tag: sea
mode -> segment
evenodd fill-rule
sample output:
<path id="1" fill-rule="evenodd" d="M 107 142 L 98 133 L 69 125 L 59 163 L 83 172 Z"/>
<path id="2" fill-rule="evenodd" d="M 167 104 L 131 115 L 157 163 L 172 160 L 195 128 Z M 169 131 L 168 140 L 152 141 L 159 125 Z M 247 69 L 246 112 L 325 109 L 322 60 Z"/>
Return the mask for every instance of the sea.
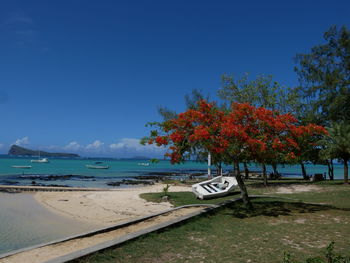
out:
<path id="1" fill-rule="evenodd" d="M 191 175 L 206 174 L 208 164 L 194 161 L 189 161 L 182 164 L 173 165 L 167 160 L 161 160 L 157 163 L 153 164 L 148 160 L 123 159 L 81 158 L 70 159 L 66 158 L 50 158 L 49 163 L 31 163 L 32 157 L 16 157 L 5 155 L 0 155 L 0 185 L 30 185 L 80 187 L 93 187 L 112 188 L 107 183 L 139 179 L 146 176 L 157 176 L 169 175 L 180 180 L 185 180 Z M 34 200 L 32 194 L 26 193 L 13 194 L 13 193 L 0 193 L 0 254 L 25 247 L 47 242 L 67 236 L 94 229 L 96 226 L 80 223 L 54 214 L 43 207 Z M 300 165 L 279 165 L 278 169 L 283 177 L 302 177 Z M 307 173 L 311 175 L 315 173 L 326 173 L 328 167 L 321 165 L 306 164 Z M 341 179 L 343 175 L 343 168 L 341 164 L 334 164 L 335 179 Z M 248 168 L 252 171 L 261 171 L 261 166 L 251 163 Z M 89 169 L 86 165 L 108 166 L 110 169 Z M 28 169 L 14 168 L 13 166 L 32 166 Z M 224 166 L 224 172 L 231 170 L 232 166 Z M 272 172 L 272 168 L 268 166 L 268 172 Z M 131 187 L 122 184 L 118 187 Z"/>
<path id="2" fill-rule="evenodd" d="M 0 184 L 5 185 L 51 185 L 75 187 L 99 187 L 108 188 L 107 182 L 118 182 L 124 179 L 133 179 L 136 177 L 155 175 L 173 174 L 177 179 L 186 179 L 189 175 L 202 173 L 206 173 L 207 168 L 207 164 L 202 162 L 189 161 L 182 164 L 173 165 L 167 160 L 160 160 L 159 163 L 152 164 L 149 160 L 121 159 L 102 159 L 80 158 L 70 159 L 64 158 L 50 159 L 48 163 L 31 163 L 32 157 L 14 157 L 6 155 L 0 155 Z M 302 177 L 300 165 L 278 165 L 278 171 L 285 177 Z M 328 168 L 324 165 L 305 164 L 307 174 L 311 175 L 315 173 L 326 173 Z M 334 168 L 335 178 L 342 179 L 342 165 L 335 163 Z M 253 171 L 261 171 L 261 167 L 257 164 L 251 163 L 248 168 Z M 110 169 L 90 169 L 85 165 L 104 166 L 108 166 Z M 32 166 L 28 169 L 14 168 L 13 166 Z M 224 166 L 224 172 L 232 169 L 232 166 Z M 268 172 L 272 172 L 272 168 L 267 166 Z M 213 170 L 216 167 L 212 166 Z"/>

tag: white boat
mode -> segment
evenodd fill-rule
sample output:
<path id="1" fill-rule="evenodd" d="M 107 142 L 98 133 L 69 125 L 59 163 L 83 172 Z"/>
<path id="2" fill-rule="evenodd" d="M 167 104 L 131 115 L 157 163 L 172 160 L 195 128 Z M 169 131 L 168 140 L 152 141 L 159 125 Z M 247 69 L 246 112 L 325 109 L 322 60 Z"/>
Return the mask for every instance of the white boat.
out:
<path id="1" fill-rule="evenodd" d="M 107 166 L 93 165 L 86 165 L 87 168 L 92 169 L 109 169 L 109 168 L 108 164 Z"/>
<path id="2" fill-rule="evenodd" d="M 49 162 L 48 158 L 41 158 L 40 160 L 40 158 L 36 160 L 31 160 L 32 163 L 48 163 Z"/>
<path id="3" fill-rule="evenodd" d="M 40 158 L 40 152 L 39 150 L 39 155 L 37 160 L 31 160 L 32 163 L 48 163 L 49 162 L 48 158 Z"/>
<path id="4" fill-rule="evenodd" d="M 12 168 L 16 168 L 25 169 L 29 169 L 33 167 L 31 166 L 25 166 L 13 165 Z"/>
<path id="5" fill-rule="evenodd" d="M 220 197 L 224 196 L 228 194 L 234 190 L 238 185 L 237 181 L 235 177 L 223 176 L 219 176 L 210 180 L 204 181 L 200 183 L 192 185 L 192 192 L 200 199 L 206 199 Z"/>
<path id="6" fill-rule="evenodd" d="M 151 164 L 147 163 L 138 163 L 139 166 L 149 166 Z"/>

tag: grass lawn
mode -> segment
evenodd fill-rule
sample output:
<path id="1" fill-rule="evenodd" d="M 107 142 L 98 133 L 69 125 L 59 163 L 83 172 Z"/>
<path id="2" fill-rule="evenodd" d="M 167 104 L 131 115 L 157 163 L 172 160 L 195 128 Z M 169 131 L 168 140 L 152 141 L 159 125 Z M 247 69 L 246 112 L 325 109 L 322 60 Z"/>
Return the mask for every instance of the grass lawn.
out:
<path id="1" fill-rule="evenodd" d="M 252 194 L 274 194 L 277 198 L 257 198 L 253 200 L 255 210 L 251 212 L 246 211 L 240 202 L 219 210 L 213 214 L 197 217 L 184 224 L 166 229 L 160 232 L 147 235 L 114 248 L 83 258 L 77 262 L 177 262 L 277 262 L 282 262 L 284 252 L 291 252 L 293 260 L 303 260 L 312 256 L 320 256 L 331 241 L 335 241 L 335 251 L 350 257 L 350 186 L 333 183 L 323 183 L 311 184 L 317 188 L 315 191 L 289 194 L 275 194 L 276 187 L 272 185 L 266 188 L 251 183 L 248 190 Z M 176 206 L 193 203 L 215 203 L 240 196 L 238 194 L 223 198 L 206 201 L 197 201 L 191 193 L 170 193 L 171 202 Z M 160 201 L 160 194 L 144 194 L 143 198 L 154 201 Z M 297 200 L 285 199 L 279 197 L 295 198 Z"/>

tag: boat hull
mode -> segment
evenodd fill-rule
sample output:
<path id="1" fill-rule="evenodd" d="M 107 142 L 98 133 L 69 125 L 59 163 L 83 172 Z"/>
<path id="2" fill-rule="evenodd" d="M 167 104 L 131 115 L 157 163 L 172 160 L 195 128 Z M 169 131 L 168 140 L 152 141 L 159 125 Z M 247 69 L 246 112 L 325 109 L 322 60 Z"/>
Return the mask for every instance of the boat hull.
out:
<path id="1" fill-rule="evenodd" d="M 46 158 L 42 158 L 44 159 L 32 160 L 30 161 L 33 163 L 49 163 L 49 160 Z"/>
<path id="2" fill-rule="evenodd" d="M 194 185 L 192 185 L 192 192 L 200 199 L 208 199 L 221 197 L 227 195 L 236 189 L 238 185 L 237 181 L 235 177 L 223 176 L 219 176 L 209 180 L 205 181 Z"/>
<path id="3" fill-rule="evenodd" d="M 31 166 L 18 166 L 15 165 L 11 167 L 13 168 L 24 169 L 29 169 L 33 167 Z"/>
<path id="4" fill-rule="evenodd" d="M 97 166 L 91 165 L 87 165 L 85 166 L 89 169 L 109 169 L 109 166 Z"/>

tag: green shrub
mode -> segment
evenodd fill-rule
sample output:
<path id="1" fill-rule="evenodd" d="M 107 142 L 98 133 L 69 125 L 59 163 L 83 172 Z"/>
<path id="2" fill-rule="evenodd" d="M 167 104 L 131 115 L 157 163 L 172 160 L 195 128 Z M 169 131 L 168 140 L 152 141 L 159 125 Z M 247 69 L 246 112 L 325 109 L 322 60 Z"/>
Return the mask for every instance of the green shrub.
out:
<path id="1" fill-rule="evenodd" d="M 350 263 L 350 257 L 335 254 L 334 249 L 334 242 L 332 241 L 327 247 L 323 257 L 315 257 L 307 258 L 305 262 L 306 263 Z M 288 252 L 284 252 L 283 263 L 303 263 L 301 262 L 293 261 L 290 253 Z"/>

